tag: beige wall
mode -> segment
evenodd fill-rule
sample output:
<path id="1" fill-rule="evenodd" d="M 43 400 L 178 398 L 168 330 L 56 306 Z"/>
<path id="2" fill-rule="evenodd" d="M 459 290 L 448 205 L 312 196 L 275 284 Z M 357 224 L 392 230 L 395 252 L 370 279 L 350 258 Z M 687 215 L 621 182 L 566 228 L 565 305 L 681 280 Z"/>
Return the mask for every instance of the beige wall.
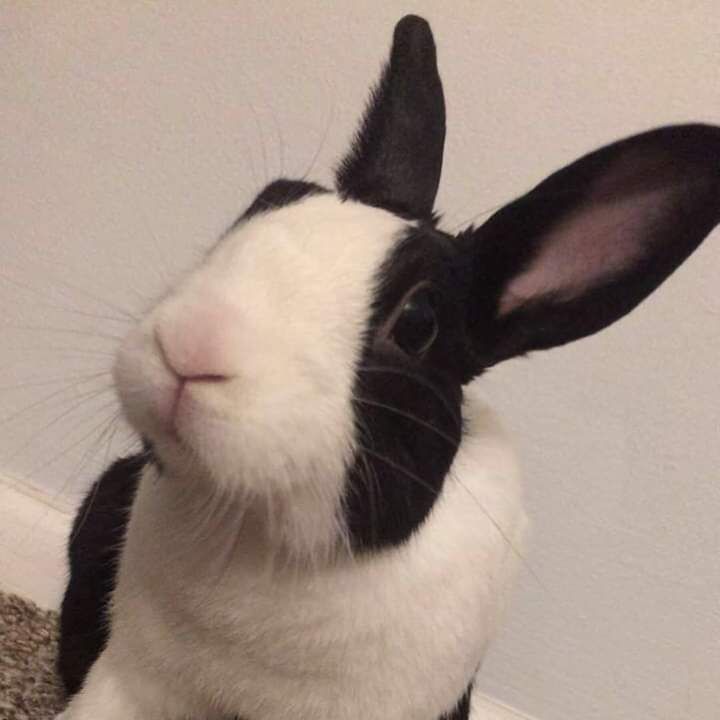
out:
<path id="1" fill-rule="evenodd" d="M 106 444 L 94 442 L 112 396 L 86 396 L 102 379 L 53 395 L 62 385 L 25 385 L 92 371 L 106 363 L 113 339 L 83 334 L 120 332 L 107 303 L 139 309 L 230 222 L 268 175 L 304 173 L 317 153 L 312 175 L 324 181 L 349 136 L 386 48 L 394 21 L 410 9 L 428 16 L 436 32 L 449 112 L 448 146 L 440 200 L 448 228 L 513 197 L 552 169 L 599 144 L 657 124 L 689 120 L 720 121 L 720 6 L 715 2 L 499 2 L 190 2 L 5 2 L 0 3 L 0 304 L 2 316 L 0 416 L 13 416 L 0 426 L 0 473 L 31 479 L 66 503 L 75 499 L 104 458 Z M 496 369 L 482 382 L 518 440 L 526 472 L 535 542 L 508 627 L 485 666 L 482 687 L 543 720 L 715 719 L 720 698 L 720 377 L 720 236 L 717 232 L 656 297 L 605 335 Z M 60 304 L 104 319 L 47 307 Z"/>

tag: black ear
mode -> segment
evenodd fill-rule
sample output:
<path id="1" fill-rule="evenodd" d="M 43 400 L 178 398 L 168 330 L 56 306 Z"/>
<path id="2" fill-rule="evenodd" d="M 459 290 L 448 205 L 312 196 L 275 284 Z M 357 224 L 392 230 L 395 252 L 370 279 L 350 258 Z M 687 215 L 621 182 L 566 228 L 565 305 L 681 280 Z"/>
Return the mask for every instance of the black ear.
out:
<path id="1" fill-rule="evenodd" d="M 462 268 L 468 290 L 468 326 L 475 355 L 468 374 L 479 372 L 482 368 L 527 351 L 560 345 L 596 332 L 625 315 L 661 284 L 693 251 L 720 220 L 720 127 L 699 125 L 665 127 L 615 143 L 590 154 L 554 174 L 524 196 L 497 212 L 479 229 L 470 229 L 459 236 Z"/>
<path id="2" fill-rule="evenodd" d="M 390 59 L 372 93 L 368 107 L 349 154 L 341 163 L 337 172 L 337 188 L 342 195 L 415 218 L 430 219 L 440 178 L 445 134 L 445 111 L 443 91 L 437 68 L 435 46 L 429 24 L 421 18 L 409 14 L 396 25 Z"/>

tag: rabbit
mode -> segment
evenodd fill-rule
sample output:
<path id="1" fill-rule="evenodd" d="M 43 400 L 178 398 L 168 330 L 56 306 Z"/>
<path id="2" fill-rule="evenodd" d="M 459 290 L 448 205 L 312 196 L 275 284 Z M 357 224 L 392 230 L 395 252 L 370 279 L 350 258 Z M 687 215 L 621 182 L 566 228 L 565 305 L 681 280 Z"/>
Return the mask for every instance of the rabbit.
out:
<path id="1" fill-rule="evenodd" d="M 516 461 L 503 430 L 472 382 L 501 361 L 592 335 L 627 314 L 681 265 L 720 220 L 720 128 L 701 124 L 661 127 L 598 149 L 557 172 L 489 218 L 454 235 L 444 232 L 433 207 L 441 173 L 445 128 L 444 100 L 431 28 L 424 19 L 408 15 L 396 25 L 390 54 L 332 189 L 304 180 L 278 179 L 265 188 L 194 269 L 131 330 L 118 350 L 113 373 L 123 412 L 144 443 L 143 453 L 119 460 L 96 482 L 77 515 L 69 547 L 70 579 L 62 605 L 59 671 L 70 699 L 62 720 L 164 720 L 232 718 L 255 720 L 468 720 L 474 679 L 503 614 L 523 550 L 527 525 Z"/>

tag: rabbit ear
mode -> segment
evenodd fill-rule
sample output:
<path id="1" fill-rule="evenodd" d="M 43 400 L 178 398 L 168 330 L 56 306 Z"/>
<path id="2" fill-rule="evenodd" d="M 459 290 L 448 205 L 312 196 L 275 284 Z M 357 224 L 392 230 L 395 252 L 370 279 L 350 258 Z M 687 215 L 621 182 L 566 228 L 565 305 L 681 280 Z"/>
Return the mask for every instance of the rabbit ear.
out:
<path id="1" fill-rule="evenodd" d="M 624 316 L 661 284 L 690 254 L 720 220 L 720 128 L 700 125 L 665 127 L 615 143 L 590 154 L 554 174 L 524 196 L 497 212 L 480 229 L 471 229 L 459 235 L 462 266 L 468 282 L 468 326 L 476 356 L 471 372 L 477 373 L 485 366 L 528 351 L 560 345 L 596 332 Z"/>
<path id="2" fill-rule="evenodd" d="M 337 188 L 342 195 L 415 218 L 431 219 L 435 197 L 440 179 L 445 132 L 445 110 L 443 92 L 437 68 L 435 47 L 430 27 L 426 21 L 416 16 L 406 16 L 396 25 L 390 58 L 377 85 L 372 92 L 368 107 L 350 151 L 337 170 Z"/>

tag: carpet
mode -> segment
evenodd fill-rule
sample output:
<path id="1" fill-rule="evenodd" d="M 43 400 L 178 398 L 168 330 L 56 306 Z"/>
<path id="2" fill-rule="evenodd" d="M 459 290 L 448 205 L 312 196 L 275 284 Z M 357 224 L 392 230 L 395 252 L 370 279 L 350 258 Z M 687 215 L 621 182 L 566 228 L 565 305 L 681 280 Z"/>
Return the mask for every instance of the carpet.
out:
<path id="1" fill-rule="evenodd" d="M 0 592 L 0 720 L 51 720 L 62 706 L 62 692 L 55 671 L 55 659 L 57 648 L 57 613 L 43 610 L 31 602 L 17 596 Z"/>

